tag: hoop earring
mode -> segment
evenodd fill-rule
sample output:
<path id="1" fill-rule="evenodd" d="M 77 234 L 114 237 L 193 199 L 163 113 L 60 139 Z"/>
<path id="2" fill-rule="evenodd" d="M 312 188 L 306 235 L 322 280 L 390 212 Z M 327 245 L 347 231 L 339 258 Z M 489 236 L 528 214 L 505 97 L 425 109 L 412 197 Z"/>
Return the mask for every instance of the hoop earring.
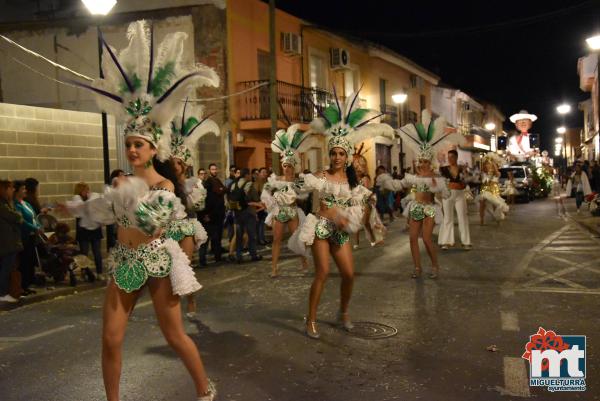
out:
<path id="1" fill-rule="evenodd" d="M 152 167 L 153 165 L 152 159 L 150 159 L 144 164 L 144 168 L 148 169 Z"/>

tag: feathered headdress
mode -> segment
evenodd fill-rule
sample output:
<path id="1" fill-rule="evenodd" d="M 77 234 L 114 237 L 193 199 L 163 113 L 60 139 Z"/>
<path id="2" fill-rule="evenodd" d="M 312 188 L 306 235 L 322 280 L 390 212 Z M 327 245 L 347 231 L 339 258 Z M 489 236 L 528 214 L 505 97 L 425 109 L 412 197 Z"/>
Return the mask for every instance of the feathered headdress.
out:
<path id="1" fill-rule="evenodd" d="M 180 159 L 188 166 L 192 166 L 193 160 L 191 149 L 195 148 L 197 143 L 200 138 L 209 133 L 213 133 L 218 136 L 221 132 L 216 122 L 206 117 L 202 118 L 203 112 L 203 107 L 189 105 L 187 99 L 184 103 L 181 111 L 171 122 L 171 157 Z M 186 111 L 193 116 L 187 117 L 186 118 Z"/>
<path id="2" fill-rule="evenodd" d="M 445 133 L 446 121 L 443 117 L 439 117 L 432 122 L 430 110 L 422 110 L 422 122 L 418 123 L 410 123 L 400 128 L 400 135 L 406 139 L 404 143 L 412 149 L 417 156 L 417 160 L 428 160 L 432 161 L 435 158 L 436 150 L 442 143 L 451 141 L 459 145 L 462 139 L 461 134 L 453 133 Z"/>
<path id="3" fill-rule="evenodd" d="M 198 86 L 219 86 L 219 78 L 215 71 L 205 65 L 183 66 L 183 45 L 188 35 L 182 32 L 171 33 L 167 35 L 158 47 L 155 55 L 154 50 L 153 27 L 142 20 L 130 23 L 127 35 L 130 44 L 117 55 L 115 50 L 108 45 L 102 36 L 100 38 L 103 50 L 102 59 L 102 70 L 105 78 L 95 79 L 91 85 L 75 82 L 79 86 L 91 90 L 96 94 L 96 102 L 103 111 L 115 115 L 117 120 L 125 122 L 126 126 L 124 132 L 126 137 L 137 136 L 149 141 L 158 151 L 157 157 L 163 161 L 169 158 L 170 152 L 169 130 L 162 131 L 172 119 L 182 99 L 186 97 L 192 88 Z"/>
<path id="4" fill-rule="evenodd" d="M 309 134 L 304 132 L 299 129 L 299 124 L 295 124 L 290 126 L 286 131 L 282 129 L 276 132 L 275 138 L 271 143 L 271 147 L 272 151 L 281 154 L 281 164 L 289 164 L 295 167 L 300 164 L 299 154 L 303 153 L 312 147 L 318 145 L 316 138 Z"/>
<path id="5" fill-rule="evenodd" d="M 328 151 L 336 147 L 343 148 L 349 157 L 353 154 L 354 146 L 359 143 L 369 138 L 377 136 L 386 136 L 390 138 L 394 138 L 394 130 L 388 124 L 382 123 L 372 123 L 373 120 L 384 115 L 378 113 L 374 110 L 369 109 L 359 108 L 358 99 L 360 90 L 349 96 L 345 103 L 338 99 L 335 87 L 333 87 L 334 98 L 335 102 L 331 104 L 321 112 L 317 106 L 317 110 L 320 116 L 311 122 L 311 129 L 316 132 L 324 134 L 328 137 Z"/>
<path id="6" fill-rule="evenodd" d="M 494 164 L 498 167 L 502 166 L 504 162 L 504 161 L 500 155 L 495 152 L 489 152 L 482 158 L 482 163 L 488 162 L 488 161 Z"/>

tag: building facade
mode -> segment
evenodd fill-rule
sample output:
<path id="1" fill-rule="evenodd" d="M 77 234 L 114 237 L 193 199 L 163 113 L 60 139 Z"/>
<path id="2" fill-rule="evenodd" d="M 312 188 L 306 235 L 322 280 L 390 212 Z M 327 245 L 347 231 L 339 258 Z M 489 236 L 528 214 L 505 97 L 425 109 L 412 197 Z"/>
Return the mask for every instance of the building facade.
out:
<path id="1" fill-rule="evenodd" d="M 588 160 L 598 160 L 600 153 L 600 137 L 599 133 L 600 127 L 600 116 L 598 70 L 598 54 L 591 54 L 578 60 L 578 72 L 580 80 L 580 90 L 590 93 L 590 99 L 579 104 L 579 108 L 583 113 L 584 118 L 581 133 L 581 144 L 582 158 Z"/>

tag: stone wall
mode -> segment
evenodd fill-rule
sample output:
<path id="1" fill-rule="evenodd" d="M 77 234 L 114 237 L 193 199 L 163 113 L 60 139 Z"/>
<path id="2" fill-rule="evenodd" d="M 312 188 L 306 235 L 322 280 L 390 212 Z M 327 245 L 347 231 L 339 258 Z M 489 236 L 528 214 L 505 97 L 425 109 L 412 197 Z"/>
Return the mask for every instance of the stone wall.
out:
<path id="1" fill-rule="evenodd" d="M 73 195 L 74 185 L 81 181 L 89 183 L 93 192 L 101 192 L 103 187 L 103 160 L 101 115 L 96 113 L 82 112 L 0 103 L 0 177 L 14 180 L 35 177 L 40 183 L 40 199 L 42 204 L 62 201 Z M 116 167 L 115 130 L 114 118 L 108 116 L 109 149 L 111 160 L 111 169 Z"/>

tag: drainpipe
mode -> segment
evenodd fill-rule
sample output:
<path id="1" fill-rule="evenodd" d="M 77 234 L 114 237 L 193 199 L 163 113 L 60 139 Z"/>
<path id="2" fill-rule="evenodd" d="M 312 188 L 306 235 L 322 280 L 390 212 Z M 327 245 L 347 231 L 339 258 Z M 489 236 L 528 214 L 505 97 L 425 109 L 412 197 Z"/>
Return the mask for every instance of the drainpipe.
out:
<path id="1" fill-rule="evenodd" d="M 276 11 L 275 4 L 275 0 L 269 0 L 269 31 L 270 53 L 270 108 L 271 130 L 271 139 L 274 140 L 277 129 L 278 113 L 277 90 L 276 60 L 275 29 L 275 15 Z M 278 153 L 272 152 L 272 169 L 276 174 L 280 174 L 279 161 Z"/>

